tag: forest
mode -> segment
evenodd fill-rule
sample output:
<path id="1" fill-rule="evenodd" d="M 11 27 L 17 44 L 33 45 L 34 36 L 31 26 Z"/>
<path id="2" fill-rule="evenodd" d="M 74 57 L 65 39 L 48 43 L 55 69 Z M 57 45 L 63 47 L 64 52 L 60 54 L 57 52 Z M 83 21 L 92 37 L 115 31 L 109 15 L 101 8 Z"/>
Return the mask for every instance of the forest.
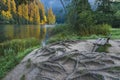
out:
<path id="1" fill-rule="evenodd" d="M 83 35 L 85 34 L 89 34 L 93 33 L 92 34 L 96 33 L 101 34 L 101 32 L 99 32 L 101 30 L 95 30 L 93 31 L 97 31 L 97 32 L 93 32 L 89 30 L 95 28 L 99 28 L 99 29 L 105 26 L 109 26 L 108 25 L 114 28 L 119 28 L 120 26 L 120 3 L 119 1 L 105 0 L 95 0 L 94 7 L 97 6 L 96 8 L 92 9 L 90 4 L 89 1 L 90 0 L 71 0 L 70 4 L 69 4 L 65 7 L 63 8 L 66 10 L 67 16 L 68 16 L 66 22 L 67 20 L 68 25 L 69 23 L 71 27 L 69 28 L 73 28 L 73 30 L 77 31 L 77 33 L 82 31 L 86 33 L 82 33 Z M 66 0 L 61 1 L 64 3 L 63 6 L 65 6 L 65 5 Z M 87 27 L 88 29 L 89 32 L 87 32 Z M 106 30 L 104 29 L 102 30 L 101 31 Z"/>
<path id="2" fill-rule="evenodd" d="M 19 0 L 0 0 L 0 23 L 7 24 L 46 24 L 46 23 L 50 24 L 54 24 L 56 20 L 55 17 L 54 12 L 53 14 L 52 8 L 49 8 L 47 12 L 45 11 L 44 4 L 43 4 L 38 0 L 21 0 L 23 1 Z"/>

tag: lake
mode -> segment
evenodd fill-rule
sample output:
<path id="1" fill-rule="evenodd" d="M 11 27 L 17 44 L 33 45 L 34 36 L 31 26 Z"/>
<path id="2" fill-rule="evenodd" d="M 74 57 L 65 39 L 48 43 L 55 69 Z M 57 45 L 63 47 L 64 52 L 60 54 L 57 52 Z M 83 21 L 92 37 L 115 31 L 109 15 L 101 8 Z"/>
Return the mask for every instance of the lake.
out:
<path id="1" fill-rule="evenodd" d="M 44 40 L 48 38 L 48 35 L 49 27 L 46 28 L 45 26 L 35 25 L 0 25 L 0 43 L 8 40 L 17 39 L 33 38 L 35 38 L 41 40 L 39 41 Z"/>

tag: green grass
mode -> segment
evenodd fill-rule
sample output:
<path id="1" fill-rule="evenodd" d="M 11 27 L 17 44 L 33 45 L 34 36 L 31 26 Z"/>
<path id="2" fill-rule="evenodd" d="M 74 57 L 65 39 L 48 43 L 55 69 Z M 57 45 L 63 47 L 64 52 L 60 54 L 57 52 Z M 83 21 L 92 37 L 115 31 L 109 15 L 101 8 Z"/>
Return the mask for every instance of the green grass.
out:
<path id="1" fill-rule="evenodd" d="M 113 39 L 120 39 L 120 28 L 112 28 L 110 31 L 112 36 L 110 37 Z"/>
<path id="2" fill-rule="evenodd" d="M 87 36 L 82 36 L 75 34 L 70 31 L 70 33 L 68 30 L 64 30 L 62 31 L 61 32 L 61 33 L 58 33 L 57 35 L 57 33 L 52 37 L 49 39 L 48 43 L 57 42 L 55 41 L 59 41 L 63 40 L 61 41 L 66 40 L 82 40 L 93 39 L 104 38 L 108 36 L 102 35 L 97 35 L 95 34 Z M 120 28 L 112 28 L 110 29 L 111 39 L 120 39 Z M 59 30 L 59 27 L 56 28 L 58 29 L 53 29 L 57 31 L 54 31 L 55 32 L 60 32 L 60 31 L 57 30 Z M 63 26 L 62 25 L 62 27 L 63 27 Z M 60 29 L 61 30 L 63 29 Z"/>
<path id="3" fill-rule="evenodd" d="M 40 46 L 36 46 L 36 47 L 29 48 L 23 51 L 18 53 L 18 55 L 14 54 L 15 53 L 11 54 L 10 54 L 4 57 L 0 57 L 0 78 L 1 80 L 4 76 L 5 78 L 5 75 L 19 63 L 20 63 L 21 60 L 29 53 L 35 49 L 39 47 Z"/>
<path id="4" fill-rule="evenodd" d="M 39 45 L 39 40 L 38 40 L 34 38 L 31 38 L 27 39 L 16 39 L 9 41 L 5 41 L 7 42 L 0 43 L 0 56 L 4 56 L 11 53 L 16 53 L 17 54 L 19 52 L 26 50 L 28 48 Z"/>
<path id="5" fill-rule="evenodd" d="M 40 44 L 39 46 L 39 41 L 33 38 L 29 39 L 16 39 L 11 41 L 3 42 L 5 43 L 0 43 L 0 54 L 1 52 L 0 57 L 0 80 L 4 77 L 6 77 L 4 76 L 19 63 L 20 63 L 20 62 L 26 55 L 32 51 L 37 48 L 39 48 Z"/>

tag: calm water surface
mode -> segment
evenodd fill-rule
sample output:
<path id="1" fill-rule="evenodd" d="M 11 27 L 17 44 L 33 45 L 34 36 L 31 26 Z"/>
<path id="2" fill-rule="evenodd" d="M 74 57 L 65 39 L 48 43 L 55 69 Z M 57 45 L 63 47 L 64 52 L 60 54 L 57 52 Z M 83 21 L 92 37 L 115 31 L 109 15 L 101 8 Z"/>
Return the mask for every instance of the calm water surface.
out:
<path id="1" fill-rule="evenodd" d="M 15 39 L 19 39 L 32 38 L 33 37 L 40 40 L 40 41 L 45 39 L 48 38 L 48 29 L 50 29 L 43 26 L 37 25 L 0 25 L 0 43 L 5 41 Z"/>

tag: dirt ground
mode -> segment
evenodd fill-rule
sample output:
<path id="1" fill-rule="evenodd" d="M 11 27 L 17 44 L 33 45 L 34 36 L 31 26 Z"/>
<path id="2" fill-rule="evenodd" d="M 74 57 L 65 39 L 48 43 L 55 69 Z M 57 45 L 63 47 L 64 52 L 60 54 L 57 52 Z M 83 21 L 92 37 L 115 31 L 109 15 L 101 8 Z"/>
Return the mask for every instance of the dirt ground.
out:
<path id="1" fill-rule="evenodd" d="M 33 51 L 24 58 L 19 65 L 18 65 L 10 72 L 8 74 L 3 80 L 120 80 L 120 40 L 110 40 L 110 42 L 109 42 L 112 46 L 108 49 L 109 53 L 107 53 L 101 52 L 103 53 L 95 52 L 91 52 L 93 47 L 93 42 L 95 42 L 95 40 L 86 40 L 84 41 L 67 41 L 55 43 L 48 45 L 45 47 L 41 49 L 37 49 Z"/>

